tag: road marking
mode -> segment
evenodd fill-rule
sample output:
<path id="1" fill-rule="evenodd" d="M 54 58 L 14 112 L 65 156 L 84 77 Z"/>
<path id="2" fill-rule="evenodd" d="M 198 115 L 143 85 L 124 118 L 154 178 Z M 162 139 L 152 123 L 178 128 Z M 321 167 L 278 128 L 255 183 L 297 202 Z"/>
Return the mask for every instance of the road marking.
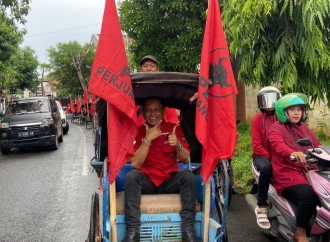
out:
<path id="1" fill-rule="evenodd" d="M 84 150 L 82 169 L 82 176 L 87 176 L 88 174 L 89 166 L 87 154 L 87 140 L 86 136 L 84 132 L 79 126 L 75 125 L 84 135 L 84 144 L 83 146 Z"/>

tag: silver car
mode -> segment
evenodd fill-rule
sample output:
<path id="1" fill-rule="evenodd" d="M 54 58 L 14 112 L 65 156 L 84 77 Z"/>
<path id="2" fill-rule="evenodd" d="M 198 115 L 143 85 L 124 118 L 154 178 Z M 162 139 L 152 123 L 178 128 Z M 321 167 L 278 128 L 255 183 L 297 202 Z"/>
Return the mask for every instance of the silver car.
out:
<path id="1" fill-rule="evenodd" d="M 63 134 L 67 134 L 69 130 L 69 122 L 68 122 L 66 114 L 61 105 L 56 99 L 55 101 L 58 107 L 59 113 L 60 111 L 62 125 L 63 129 Z"/>

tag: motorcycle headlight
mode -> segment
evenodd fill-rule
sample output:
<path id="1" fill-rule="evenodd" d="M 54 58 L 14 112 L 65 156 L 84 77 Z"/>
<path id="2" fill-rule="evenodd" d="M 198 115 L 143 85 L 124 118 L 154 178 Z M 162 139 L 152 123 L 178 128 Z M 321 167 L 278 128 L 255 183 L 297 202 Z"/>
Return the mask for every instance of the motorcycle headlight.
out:
<path id="1" fill-rule="evenodd" d="M 0 128 L 9 128 L 9 123 L 0 123 Z"/>
<path id="2" fill-rule="evenodd" d="M 46 118 L 48 119 L 43 119 L 42 122 L 42 124 L 47 125 L 55 123 L 54 122 L 52 118 Z"/>

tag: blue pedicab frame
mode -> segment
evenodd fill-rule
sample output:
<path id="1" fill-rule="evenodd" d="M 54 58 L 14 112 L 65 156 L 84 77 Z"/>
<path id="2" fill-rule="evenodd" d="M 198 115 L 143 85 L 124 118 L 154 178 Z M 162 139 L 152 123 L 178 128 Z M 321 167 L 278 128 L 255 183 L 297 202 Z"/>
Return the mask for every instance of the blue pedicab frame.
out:
<path id="1" fill-rule="evenodd" d="M 201 210 L 196 212 L 196 217 L 195 229 L 197 234 L 200 238 L 204 238 L 204 219 L 206 210 L 204 205 L 206 200 L 205 198 L 206 194 L 210 195 L 209 222 L 207 232 L 208 241 L 211 242 L 217 241 L 228 242 L 228 236 L 226 226 L 226 219 L 229 201 L 231 193 L 230 184 L 230 178 L 228 171 L 230 165 L 228 160 L 220 159 L 215 168 L 209 182 L 210 192 L 206 193 L 207 189 L 207 184 L 202 184 L 202 180 L 199 173 L 201 166 L 200 160 L 201 154 L 201 146 L 195 137 L 194 126 L 194 120 L 196 104 L 188 100 L 197 92 L 198 86 L 198 80 L 199 76 L 196 74 L 172 72 L 155 72 L 153 73 L 137 73 L 131 74 L 132 85 L 136 102 L 139 106 L 151 94 L 161 99 L 165 106 L 177 108 L 183 111 L 183 118 L 180 124 L 189 144 L 193 143 L 196 150 L 200 149 L 200 151 L 192 151 L 191 163 L 184 165 L 179 162 L 179 168 L 192 170 L 196 178 L 196 188 L 197 200 L 201 207 Z M 91 165 L 100 178 L 100 192 L 93 192 L 92 199 L 90 217 L 90 227 L 87 241 L 111 241 L 112 236 L 111 231 L 110 208 L 110 188 L 108 180 L 107 141 L 107 122 L 103 102 L 103 111 L 96 107 L 97 117 L 96 121 L 97 125 L 95 139 L 95 156 L 91 161 Z M 141 218 L 140 241 L 182 241 L 180 228 L 181 220 L 179 213 L 168 213 L 156 214 L 142 213 Z M 128 172 L 133 169 L 129 162 L 122 167 L 116 179 L 116 193 L 118 194 L 124 190 L 125 177 Z M 126 227 L 123 214 L 116 214 L 117 241 L 121 241 L 125 234 Z M 186 125 L 193 129 L 193 133 L 185 128 Z"/>

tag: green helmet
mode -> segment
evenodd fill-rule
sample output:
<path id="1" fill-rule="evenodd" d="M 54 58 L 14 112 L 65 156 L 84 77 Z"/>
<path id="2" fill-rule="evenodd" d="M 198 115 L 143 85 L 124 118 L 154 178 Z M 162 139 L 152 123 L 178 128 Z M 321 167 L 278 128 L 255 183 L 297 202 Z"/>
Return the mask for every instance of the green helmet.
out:
<path id="1" fill-rule="evenodd" d="M 308 103 L 308 99 L 306 95 L 301 93 L 290 93 L 281 97 L 277 102 L 275 106 L 275 112 L 277 117 L 280 122 L 285 123 L 289 121 L 289 119 L 288 115 L 286 111 L 287 108 L 293 106 L 301 106 L 304 108 L 303 113 L 301 120 L 301 121 L 305 121 L 307 117 L 306 110 L 306 104 Z"/>

